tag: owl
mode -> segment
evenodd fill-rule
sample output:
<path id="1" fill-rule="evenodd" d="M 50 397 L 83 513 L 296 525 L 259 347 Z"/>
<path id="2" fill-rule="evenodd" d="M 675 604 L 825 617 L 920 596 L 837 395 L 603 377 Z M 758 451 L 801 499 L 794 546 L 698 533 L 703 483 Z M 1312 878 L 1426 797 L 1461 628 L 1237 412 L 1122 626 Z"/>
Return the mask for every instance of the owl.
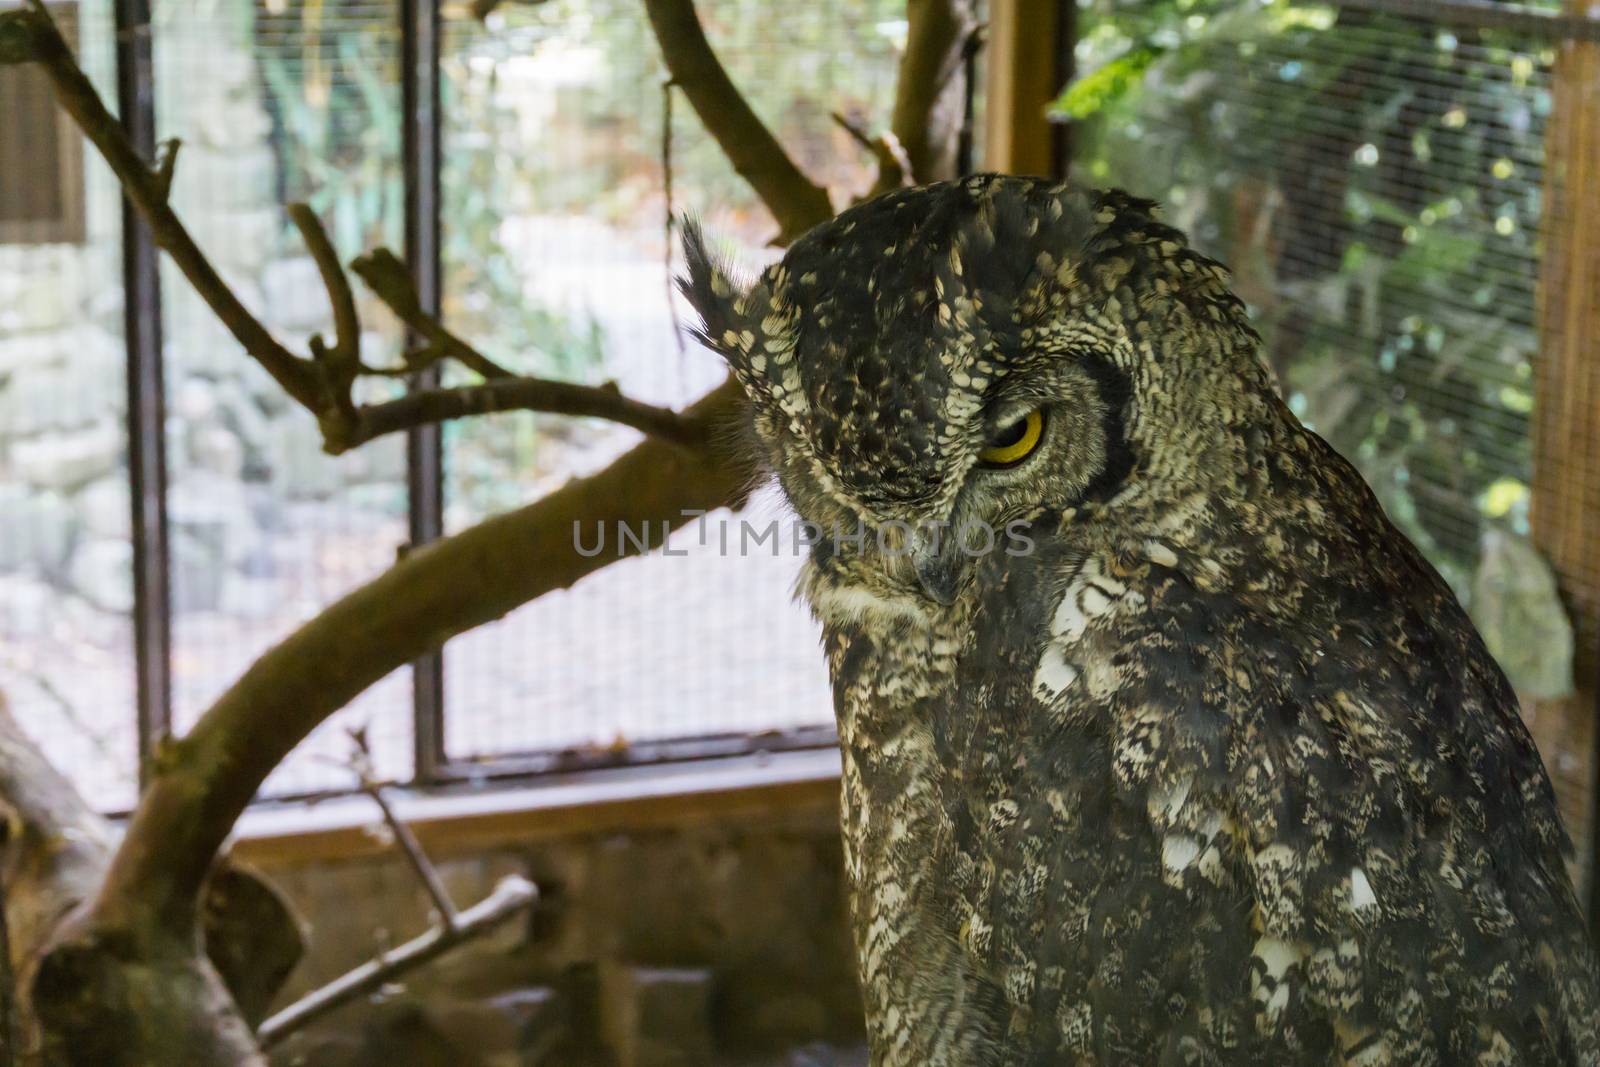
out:
<path id="1" fill-rule="evenodd" d="M 1032 179 L 988 175 L 896 192 L 857 206 L 807 234 L 760 277 L 743 282 L 688 229 L 685 291 L 748 398 L 750 436 L 809 531 L 799 591 L 821 623 L 843 755 L 841 824 L 873 1067 L 1016 1065 L 1592 1065 L 1600 1061 L 1596 963 L 1563 862 L 1568 847 L 1548 779 L 1505 680 L 1446 584 L 1385 516 L 1355 470 L 1285 407 L 1223 267 L 1195 251 L 1140 198 Z"/>

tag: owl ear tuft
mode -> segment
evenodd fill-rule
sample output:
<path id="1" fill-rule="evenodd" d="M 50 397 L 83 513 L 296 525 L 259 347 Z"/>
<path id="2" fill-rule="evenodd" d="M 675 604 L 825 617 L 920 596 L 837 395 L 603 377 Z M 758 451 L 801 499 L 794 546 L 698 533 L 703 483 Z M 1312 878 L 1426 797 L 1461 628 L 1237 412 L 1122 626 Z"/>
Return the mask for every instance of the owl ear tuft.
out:
<path id="1" fill-rule="evenodd" d="M 678 279 L 678 288 L 701 318 L 700 327 L 690 330 L 697 339 L 732 362 L 743 358 L 739 347 L 726 339 L 730 333 L 737 335 L 743 328 L 743 318 L 737 305 L 741 290 L 734 280 L 730 268 L 708 248 L 703 230 L 697 220 L 687 216 L 682 219 L 683 247 L 688 274 Z"/>

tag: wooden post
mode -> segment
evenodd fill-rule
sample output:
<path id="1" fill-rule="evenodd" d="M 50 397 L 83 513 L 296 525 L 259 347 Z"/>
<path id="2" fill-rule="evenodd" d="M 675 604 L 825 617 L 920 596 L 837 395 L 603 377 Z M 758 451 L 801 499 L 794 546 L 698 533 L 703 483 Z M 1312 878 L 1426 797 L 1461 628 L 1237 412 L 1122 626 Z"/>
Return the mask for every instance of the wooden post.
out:
<path id="1" fill-rule="evenodd" d="M 1554 78 L 1553 109 L 1546 144 L 1544 243 L 1539 292 L 1541 351 L 1537 364 L 1531 523 L 1534 543 L 1552 564 L 1575 629 L 1575 694 L 1563 700 L 1528 701 L 1524 711 L 1551 773 L 1577 850 L 1580 891 L 1588 894 L 1592 927 L 1600 909 L 1600 893 L 1595 892 L 1596 821 L 1595 817 L 1596 717 L 1600 709 L 1600 457 L 1600 192 L 1600 43 L 1571 41 L 1561 45 Z M 1588 0 L 1566 0 L 1569 13 L 1581 16 Z"/>
<path id="2" fill-rule="evenodd" d="M 1016 174 L 1064 176 L 1066 161 L 1064 157 L 1065 128 L 1046 119 L 1045 108 L 1056 98 L 1070 77 L 1071 42 L 1070 32 L 1075 4 L 1068 0 L 991 0 L 986 54 L 987 66 L 983 169 Z"/>

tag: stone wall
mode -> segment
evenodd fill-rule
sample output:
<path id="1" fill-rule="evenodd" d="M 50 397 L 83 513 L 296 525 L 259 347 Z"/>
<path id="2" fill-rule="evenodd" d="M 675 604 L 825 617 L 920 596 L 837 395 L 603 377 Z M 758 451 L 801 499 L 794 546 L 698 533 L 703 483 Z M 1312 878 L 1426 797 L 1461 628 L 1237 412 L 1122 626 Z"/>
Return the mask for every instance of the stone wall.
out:
<path id="1" fill-rule="evenodd" d="M 0 688 L 53 760 L 112 809 L 131 803 L 134 775 L 132 588 L 120 193 L 106 166 L 86 148 L 86 239 L 79 245 L 0 245 L 0 627 Z M 318 603 L 386 565 L 404 528 L 404 440 L 383 440 L 337 460 L 322 454 L 316 426 L 239 348 L 168 260 L 161 263 L 162 284 L 176 700 L 180 723 L 201 709 L 250 659 Z M 311 332 L 328 329 L 329 309 L 315 266 L 293 236 L 278 198 L 278 167 L 254 31 L 254 0 L 224 0 L 203 8 L 174 2 L 154 4 L 157 111 L 160 134 L 182 138 L 173 197 L 191 233 L 245 304 L 297 351 Z M 107 100 L 115 100 L 111 5 L 90 0 L 82 9 L 79 57 Z"/>
<path id="2" fill-rule="evenodd" d="M 276 1050 L 275 1063 L 337 1067 L 533 1067 L 702 1067 L 707 1064 L 840 1065 L 861 1063 L 859 999 L 846 921 L 836 812 L 828 809 L 757 818 L 753 816 L 646 832 L 567 837 L 450 858 L 440 868 L 459 907 L 480 900 L 504 874 L 520 873 L 536 881 L 545 897 L 530 921 L 511 925 L 436 962 L 370 1000 L 341 1010 Z M 268 868 L 308 923 L 311 947 L 285 998 L 292 998 L 426 929 L 429 902 L 404 863 L 385 857 Z"/>

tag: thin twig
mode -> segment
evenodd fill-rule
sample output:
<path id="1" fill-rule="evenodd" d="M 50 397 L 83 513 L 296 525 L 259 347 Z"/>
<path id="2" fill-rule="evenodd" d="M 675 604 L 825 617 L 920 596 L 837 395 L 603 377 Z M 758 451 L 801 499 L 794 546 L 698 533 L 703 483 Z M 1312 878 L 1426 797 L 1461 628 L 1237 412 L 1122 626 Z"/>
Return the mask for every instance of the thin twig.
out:
<path id="1" fill-rule="evenodd" d="M 408 369 L 412 371 L 423 369 L 433 361 L 448 356 L 487 379 L 508 379 L 516 377 L 512 372 L 501 366 L 444 327 L 441 321 L 422 306 L 410 271 L 397 255 L 385 248 L 380 248 L 357 257 L 349 267 L 399 319 L 427 341 L 427 345 L 407 356 Z"/>
<path id="2" fill-rule="evenodd" d="M 344 379 L 345 399 L 348 400 L 348 387 L 359 367 L 360 325 L 353 292 L 337 254 L 324 228 L 313 210 L 305 203 L 290 203 L 287 208 L 290 219 L 301 234 L 307 249 L 318 269 L 332 307 L 335 326 L 335 341 L 332 347 L 324 349 L 329 361 L 329 370 L 338 378 Z"/>
<path id="3" fill-rule="evenodd" d="M 407 824 L 398 818 L 384 793 L 384 784 L 375 774 L 366 727 L 349 730 L 354 749 L 348 765 L 357 777 L 363 792 L 370 797 L 378 808 L 394 839 L 429 896 L 444 926 L 454 931 L 459 925 L 459 916 L 452 900 L 438 873 Z"/>
<path id="4" fill-rule="evenodd" d="M 496 927 L 534 905 L 539 897 L 535 884 L 513 874 L 501 880 L 488 897 L 460 914 L 455 927 L 441 925 L 326 984 L 264 1021 L 257 1031 L 257 1038 L 264 1050 L 282 1041 L 288 1035 L 354 999 L 378 989 L 399 976 Z"/>
<path id="5" fill-rule="evenodd" d="M 57 100 L 104 157 L 130 201 L 148 225 L 156 244 L 168 253 L 185 277 L 244 349 L 296 400 L 316 412 L 321 395 L 317 371 L 310 361 L 291 353 L 249 312 L 199 248 L 168 202 L 175 157 L 170 153 L 155 169 L 141 157 L 118 120 L 110 113 L 42 5 L 0 12 L 0 63 L 34 62 L 40 64 L 51 81 Z"/>
<path id="6" fill-rule="evenodd" d="M 686 351 L 686 342 L 677 307 L 677 287 L 674 272 L 674 236 L 677 220 L 674 202 L 673 139 L 673 104 L 675 83 L 670 77 L 662 81 L 662 125 L 660 150 L 664 197 L 664 217 L 663 226 L 665 247 L 664 260 L 667 303 L 672 330 L 681 363 Z"/>

